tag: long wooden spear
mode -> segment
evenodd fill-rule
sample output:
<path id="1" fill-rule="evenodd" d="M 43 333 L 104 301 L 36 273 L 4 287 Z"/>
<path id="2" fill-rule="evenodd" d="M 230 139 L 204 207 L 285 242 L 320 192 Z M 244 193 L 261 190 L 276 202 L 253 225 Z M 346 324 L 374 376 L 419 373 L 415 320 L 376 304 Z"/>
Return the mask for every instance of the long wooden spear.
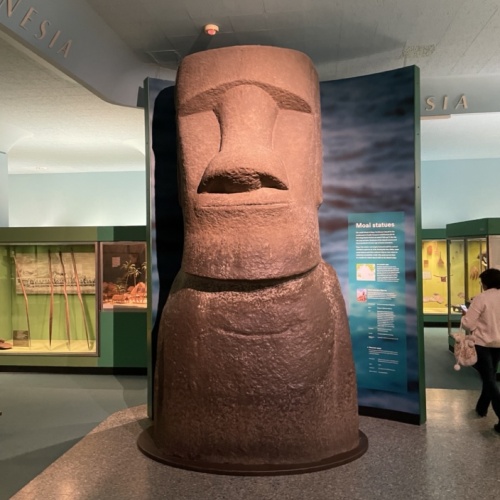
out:
<path id="1" fill-rule="evenodd" d="M 28 334 L 28 343 L 31 348 L 31 333 L 29 317 L 29 306 L 28 299 L 25 287 L 21 276 L 19 266 L 14 252 L 13 257 L 16 271 L 16 275 L 18 279 L 23 293 L 25 305 L 25 310 L 27 322 Z"/>
<path id="2" fill-rule="evenodd" d="M 50 285 L 50 294 L 49 317 L 49 346 L 51 346 L 52 341 L 53 323 L 53 319 L 54 297 L 54 285 L 52 265 L 51 258 L 51 251 L 49 247 L 48 252 L 49 275 Z"/>
<path id="3" fill-rule="evenodd" d="M 85 309 L 82 297 L 79 279 L 76 262 L 74 254 L 73 249 L 71 251 L 71 255 L 73 266 L 74 275 L 76 286 L 78 296 L 81 307 L 84 325 L 85 333 L 88 347 L 89 351 L 91 348 L 88 328 Z"/>
<path id="4" fill-rule="evenodd" d="M 70 317 L 68 297 L 67 290 L 67 280 L 65 268 L 63 260 L 62 252 L 59 250 L 59 256 L 62 268 L 63 276 L 63 291 L 65 299 L 66 331 L 67 338 L 68 342 L 68 348 L 71 344 L 70 335 Z"/>

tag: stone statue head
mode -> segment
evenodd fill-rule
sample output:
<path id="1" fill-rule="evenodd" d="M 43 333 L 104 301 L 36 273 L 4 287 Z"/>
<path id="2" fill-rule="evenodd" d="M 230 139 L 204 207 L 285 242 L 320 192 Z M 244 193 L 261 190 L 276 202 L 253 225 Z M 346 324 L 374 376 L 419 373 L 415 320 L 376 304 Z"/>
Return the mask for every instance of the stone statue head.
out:
<path id="1" fill-rule="evenodd" d="M 318 78 L 311 61 L 302 53 L 287 49 L 259 46 L 236 46 L 196 53 L 184 58 L 178 71 L 176 87 L 176 99 L 180 154 L 179 186 L 185 226 L 185 243 L 182 267 L 185 272 L 199 276 L 220 279 L 257 280 L 287 277 L 307 272 L 321 261 L 317 211 L 321 201 L 321 177 L 322 157 Z"/>

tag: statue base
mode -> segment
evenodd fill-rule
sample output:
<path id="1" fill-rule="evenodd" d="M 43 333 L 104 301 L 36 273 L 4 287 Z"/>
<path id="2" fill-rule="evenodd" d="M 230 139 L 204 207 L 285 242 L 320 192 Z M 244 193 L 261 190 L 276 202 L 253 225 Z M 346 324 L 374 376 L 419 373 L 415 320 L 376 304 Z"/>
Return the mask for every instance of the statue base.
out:
<path id="1" fill-rule="evenodd" d="M 350 451 L 338 454 L 316 462 L 306 463 L 260 464 L 214 463 L 184 459 L 179 457 L 164 455 L 156 445 L 152 435 L 153 427 L 151 426 L 140 434 L 137 443 L 139 450 L 150 458 L 166 465 L 178 468 L 199 472 L 226 475 L 256 476 L 288 475 L 315 472 L 343 465 L 361 457 L 368 450 L 368 440 L 365 434 L 359 430 L 359 442 L 357 447 Z"/>

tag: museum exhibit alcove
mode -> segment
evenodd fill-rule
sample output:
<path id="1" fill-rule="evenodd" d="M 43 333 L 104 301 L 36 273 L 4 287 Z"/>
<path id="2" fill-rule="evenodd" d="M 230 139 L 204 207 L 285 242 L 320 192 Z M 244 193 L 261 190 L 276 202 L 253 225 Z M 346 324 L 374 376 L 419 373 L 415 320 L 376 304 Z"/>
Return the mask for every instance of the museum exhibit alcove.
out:
<path id="1" fill-rule="evenodd" d="M 145 226 L 131 226 L 127 227 L 64 227 L 0 228 L 0 289 L 5 302 L 0 317 L 1 332 L 0 368 L 64 368 L 69 369 L 146 368 L 146 333 L 147 303 Z M 127 314 L 125 322 L 120 319 L 123 314 Z"/>

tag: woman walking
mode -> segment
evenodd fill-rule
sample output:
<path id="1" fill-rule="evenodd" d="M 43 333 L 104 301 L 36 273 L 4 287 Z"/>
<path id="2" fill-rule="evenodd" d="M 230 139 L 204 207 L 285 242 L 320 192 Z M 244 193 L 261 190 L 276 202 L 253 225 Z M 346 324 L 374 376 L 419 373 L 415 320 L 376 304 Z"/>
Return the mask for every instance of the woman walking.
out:
<path id="1" fill-rule="evenodd" d="M 464 314 L 461 321 L 462 327 L 473 332 L 478 360 L 474 366 L 480 374 L 482 381 L 482 390 L 476 405 L 476 413 L 482 417 L 486 416 L 490 403 L 499 421 L 494 427 L 495 432 L 500 433 L 500 392 L 496 379 L 498 367 L 500 360 L 500 269 L 488 269 L 481 273 L 479 277 L 481 281 L 483 292 L 474 297 L 468 309 Z"/>

